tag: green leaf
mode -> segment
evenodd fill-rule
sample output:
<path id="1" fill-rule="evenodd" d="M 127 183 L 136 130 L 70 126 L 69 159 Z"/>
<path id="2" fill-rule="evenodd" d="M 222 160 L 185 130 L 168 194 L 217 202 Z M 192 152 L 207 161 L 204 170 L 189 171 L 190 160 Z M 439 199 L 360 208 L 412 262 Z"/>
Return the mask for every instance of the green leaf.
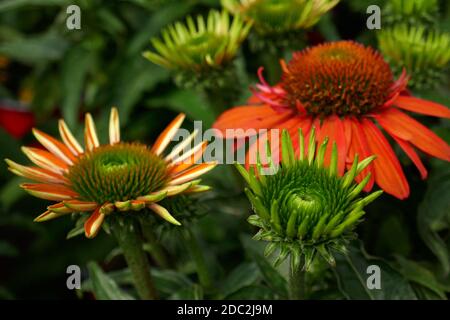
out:
<path id="1" fill-rule="evenodd" d="M 287 297 L 287 283 L 285 279 L 267 260 L 261 253 L 259 253 L 251 243 L 255 241 L 246 237 L 241 237 L 241 240 L 246 251 L 252 259 L 257 265 L 266 283 L 270 287 L 282 297 Z"/>
<path id="2" fill-rule="evenodd" d="M 191 284 L 191 285 L 180 290 L 176 292 L 169 297 L 169 299 L 174 300 L 199 300 L 203 299 L 203 289 L 200 285 L 196 284 Z"/>
<path id="3" fill-rule="evenodd" d="M 446 299 L 445 291 L 445 287 L 441 285 L 441 284 L 432 272 L 426 268 L 419 264 L 413 261 L 408 260 L 401 256 L 396 256 L 397 263 L 400 265 L 398 269 L 409 281 L 414 282 L 430 290 L 436 294 L 440 299 Z"/>
<path id="4" fill-rule="evenodd" d="M 258 285 L 251 285 L 242 288 L 235 292 L 231 295 L 225 298 L 231 300 L 272 300 L 277 298 L 272 289 L 266 286 Z"/>
<path id="5" fill-rule="evenodd" d="M 425 243 L 436 256 L 440 262 L 445 274 L 450 274 L 450 254 L 447 246 L 443 239 L 439 236 L 438 232 L 449 228 L 450 214 L 450 201 L 448 200 L 450 196 L 450 167 L 443 167 L 438 170 L 434 170 L 428 181 L 428 187 L 423 200 L 418 209 L 417 222 L 419 233 Z"/>
<path id="6" fill-rule="evenodd" d="M 67 40 L 59 35 L 49 32 L 42 35 L 8 41 L 3 42 L 0 46 L 0 54 L 4 55 L 13 60 L 16 60 L 25 64 L 36 64 L 58 60 L 61 58 L 68 46 Z"/>
<path id="7" fill-rule="evenodd" d="M 96 299 L 101 300 L 133 300 L 134 298 L 126 292 L 122 291 L 114 280 L 108 275 L 102 271 L 98 264 L 94 262 L 88 263 L 88 268 L 92 285 L 92 290 L 95 295 Z"/>
<path id="8" fill-rule="evenodd" d="M 405 278 L 387 263 L 380 259 L 368 256 L 364 251 L 355 245 L 348 246 L 349 251 L 348 255 L 344 255 L 338 252 L 335 253 L 336 261 L 335 273 L 338 280 L 338 286 L 343 295 L 348 299 L 365 300 L 412 300 L 417 298 L 411 286 Z M 371 273 L 367 273 L 367 268 L 371 265 L 377 265 L 380 269 L 381 289 L 369 289 L 367 286 L 367 280 Z"/>
<path id="9" fill-rule="evenodd" d="M 73 1 L 67 0 L 4 0 L 0 5 L 0 11 L 4 11 L 8 10 L 17 9 L 21 7 L 28 6 L 52 6 L 50 5 L 58 6 L 62 6 L 70 3 Z"/>
<path id="10" fill-rule="evenodd" d="M 221 296 L 226 297 L 245 287 L 255 284 L 258 279 L 260 279 L 261 274 L 260 273 L 258 267 L 255 263 L 242 263 L 232 271 L 224 281 L 220 289 Z"/>
<path id="11" fill-rule="evenodd" d="M 0 256 L 13 257 L 14 257 L 18 256 L 19 252 L 16 247 L 11 244 L 8 242 L 4 241 L 0 241 Z"/>
<path id="12" fill-rule="evenodd" d="M 70 127 L 74 127 L 77 121 L 85 78 L 95 59 L 95 52 L 90 50 L 86 50 L 83 45 L 83 44 L 70 49 L 63 60 L 61 74 L 62 98 L 62 107 L 63 117 Z"/>

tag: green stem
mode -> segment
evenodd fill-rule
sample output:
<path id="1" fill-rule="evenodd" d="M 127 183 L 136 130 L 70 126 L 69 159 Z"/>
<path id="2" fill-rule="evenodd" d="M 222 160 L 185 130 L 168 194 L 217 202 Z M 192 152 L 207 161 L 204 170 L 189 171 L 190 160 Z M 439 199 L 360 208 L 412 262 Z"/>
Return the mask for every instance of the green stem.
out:
<path id="1" fill-rule="evenodd" d="M 212 288 L 212 279 L 204 257 L 202 249 L 201 249 L 197 238 L 190 228 L 186 228 L 184 233 L 183 233 L 186 246 L 196 266 L 197 272 L 198 277 L 201 285 L 206 288 Z"/>
<path id="2" fill-rule="evenodd" d="M 150 271 L 150 267 L 146 253 L 143 248 L 139 225 L 130 219 L 126 219 L 124 224 L 115 224 L 113 227 L 113 232 L 122 250 L 129 268 L 132 274 L 135 287 L 141 299 L 146 300 L 152 300 L 157 299 L 157 294 L 155 289 L 153 283 Z"/>
<path id="3" fill-rule="evenodd" d="M 289 284 L 289 298 L 292 300 L 304 300 L 305 298 L 306 287 L 305 286 L 305 277 L 306 273 L 303 269 L 303 263 L 298 264 L 298 265 L 294 270 L 293 267 L 293 263 L 291 263 L 290 271 Z M 291 259 L 293 259 L 292 257 L 291 255 Z"/>
<path id="4" fill-rule="evenodd" d="M 166 250 L 160 243 L 157 238 L 153 230 L 153 225 L 147 222 L 141 220 L 142 232 L 144 237 L 147 241 L 150 246 L 151 255 L 157 263 L 161 268 L 167 269 L 171 267 L 171 263 Z"/>

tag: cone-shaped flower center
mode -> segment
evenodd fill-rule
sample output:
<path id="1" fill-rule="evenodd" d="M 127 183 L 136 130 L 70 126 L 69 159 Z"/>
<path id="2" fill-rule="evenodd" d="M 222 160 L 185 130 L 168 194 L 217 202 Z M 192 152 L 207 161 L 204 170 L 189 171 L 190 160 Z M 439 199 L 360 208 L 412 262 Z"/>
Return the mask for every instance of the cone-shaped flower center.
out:
<path id="1" fill-rule="evenodd" d="M 105 145 L 85 154 L 78 159 L 74 165 L 70 167 L 67 177 L 71 183 L 73 190 L 77 192 L 83 200 L 93 201 L 100 203 L 131 200 L 141 196 L 146 195 L 161 188 L 166 183 L 167 177 L 167 168 L 164 160 L 153 153 L 144 145 L 138 144 L 119 143 L 114 145 Z"/>
<path id="2" fill-rule="evenodd" d="M 364 114 L 384 104 L 388 98 L 393 81 L 393 76 L 389 66 L 383 59 L 381 55 L 372 49 L 350 41 L 341 41 L 321 45 L 307 49 L 295 54 L 285 70 L 281 83 L 286 92 L 286 102 L 294 108 L 297 106 L 297 101 L 303 105 L 308 113 L 324 117 L 332 114 L 343 115 L 359 115 Z"/>

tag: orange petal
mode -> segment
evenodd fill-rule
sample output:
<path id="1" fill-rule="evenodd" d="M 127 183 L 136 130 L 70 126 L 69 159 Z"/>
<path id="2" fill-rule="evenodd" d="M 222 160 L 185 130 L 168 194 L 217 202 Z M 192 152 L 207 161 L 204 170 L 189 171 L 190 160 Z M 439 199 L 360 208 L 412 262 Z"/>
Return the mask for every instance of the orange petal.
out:
<path id="1" fill-rule="evenodd" d="M 203 141 L 188 151 L 177 158 L 173 159 L 171 166 L 174 165 L 184 165 L 188 167 L 192 165 L 198 161 L 200 159 L 204 152 L 208 143 L 207 141 Z M 171 170 L 172 173 L 182 171 L 180 170 L 176 171 L 175 168 L 173 168 L 175 171 Z"/>
<path id="2" fill-rule="evenodd" d="M 375 125 L 372 121 L 365 118 L 363 118 L 361 127 L 365 134 L 367 142 L 372 154 L 377 156 L 373 163 L 374 163 L 375 180 L 380 187 L 388 193 L 400 199 L 406 199 L 409 195 L 409 186 L 399 162 L 390 145 L 380 130 Z"/>
<path id="3" fill-rule="evenodd" d="M 173 120 L 159 136 L 152 147 L 152 151 L 156 154 L 158 155 L 162 153 L 175 135 L 177 131 L 180 127 L 185 118 L 185 114 L 181 113 Z"/>
<path id="4" fill-rule="evenodd" d="M 88 238 L 94 238 L 98 233 L 99 232 L 105 217 L 105 215 L 101 213 L 100 212 L 100 207 L 99 207 L 95 209 L 95 210 L 91 215 L 84 225 L 85 232 L 85 236 Z"/>
<path id="5" fill-rule="evenodd" d="M 33 133 L 37 140 L 51 153 L 68 164 L 71 165 L 76 158 L 67 146 L 61 142 L 47 134 L 37 129 L 33 129 Z"/>
<path id="6" fill-rule="evenodd" d="M 58 124 L 60 135 L 62 139 L 65 144 L 75 156 L 83 153 L 83 149 L 73 135 L 68 127 L 64 121 L 64 120 L 60 119 Z"/>
<path id="7" fill-rule="evenodd" d="M 48 152 L 41 149 L 34 148 L 28 147 L 22 147 L 22 150 L 29 159 L 38 166 L 58 174 L 62 174 L 66 172 L 68 168 L 67 164 L 57 157 Z"/>
<path id="8" fill-rule="evenodd" d="M 447 107 L 434 102 L 414 97 L 410 96 L 399 96 L 393 104 L 398 107 L 402 109 L 422 114 L 450 119 L 450 109 Z"/>
<path id="9" fill-rule="evenodd" d="M 396 109 L 390 108 L 375 116 L 382 127 L 390 134 L 399 138 L 410 142 L 423 151 L 435 157 L 445 160 L 450 161 L 450 146 L 443 140 L 426 127 L 406 114 Z"/>
<path id="10" fill-rule="evenodd" d="M 47 209 L 52 212 L 61 215 L 69 214 L 74 212 L 75 211 L 65 206 L 63 202 L 60 202 L 53 205 L 48 206 Z"/>
<path id="11" fill-rule="evenodd" d="M 109 128 L 109 134 L 110 144 L 112 145 L 120 142 L 120 127 L 119 116 L 118 111 L 116 107 L 112 107 L 110 115 Z"/>
<path id="12" fill-rule="evenodd" d="M 236 107 L 226 111 L 221 115 L 213 125 L 213 128 L 217 129 L 218 135 L 227 138 L 241 138 L 250 136 L 255 134 L 251 131 L 262 129 L 270 129 L 282 124 L 283 123 L 293 117 L 293 112 L 287 112 L 279 113 L 275 111 L 269 106 L 265 105 L 261 106 L 250 106 Z M 234 132 L 227 131 L 227 129 L 242 129 Z"/>
<path id="13" fill-rule="evenodd" d="M 347 120 L 343 120 L 350 124 L 351 139 L 351 144 L 349 145 L 348 154 L 347 169 L 350 169 L 353 163 L 355 155 L 358 154 L 360 161 L 372 155 L 371 151 L 369 147 L 363 130 L 360 123 L 356 118 L 354 118 Z M 373 186 L 374 182 L 373 166 L 373 162 L 367 166 L 355 179 L 359 183 L 371 172 L 372 174 L 370 179 L 364 189 L 367 192 L 371 190 Z"/>
<path id="14" fill-rule="evenodd" d="M 181 173 L 174 177 L 169 183 L 169 185 L 175 185 L 184 183 L 189 181 L 206 173 L 214 168 L 217 164 L 217 162 L 213 162 L 209 163 L 204 163 L 200 164 Z"/>
<path id="15" fill-rule="evenodd" d="M 401 139 L 394 136 L 392 136 L 393 138 L 399 145 L 402 149 L 413 162 L 416 166 L 420 173 L 422 179 L 426 179 L 427 175 L 427 170 L 423 164 L 420 158 L 415 151 L 411 144 L 406 141 Z"/>
<path id="16" fill-rule="evenodd" d="M 47 210 L 47 211 L 43 213 L 34 219 L 35 222 L 43 222 L 57 218 L 64 215 L 68 214 L 69 213 L 64 213 L 54 212 L 50 210 Z"/>
<path id="17" fill-rule="evenodd" d="M 50 200 L 58 201 L 69 200 L 78 197 L 78 194 L 65 186 L 40 183 L 25 183 L 20 186 L 34 196 L 40 198 Z"/>
<path id="18" fill-rule="evenodd" d="M 85 117 L 85 145 L 87 150 L 91 151 L 96 148 L 100 145 L 99 142 L 96 131 L 95 124 L 95 123 L 91 115 L 92 114 L 87 113 Z"/>
<path id="19" fill-rule="evenodd" d="M 30 167 L 21 165 L 14 162 L 8 159 L 5 159 L 9 167 L 8 168 L 10 171 L 20 176 L 33 180 L 40 182 L 55 184 L 60 184 L 69 182 L 61 175 L 48 170 L 36 167 Z"/>

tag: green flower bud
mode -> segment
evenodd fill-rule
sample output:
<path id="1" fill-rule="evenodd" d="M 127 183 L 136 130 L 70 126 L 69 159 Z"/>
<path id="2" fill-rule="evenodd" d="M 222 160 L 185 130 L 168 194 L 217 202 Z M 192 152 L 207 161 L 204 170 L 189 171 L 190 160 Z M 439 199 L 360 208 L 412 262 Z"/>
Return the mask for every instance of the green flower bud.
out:
<path id="1" fill-rule="evenodd" d="M 450 36 L 446 33 L 432 32 L 428 32 L 424 26 L 412 26 L 400 25 L 382 31 L 378 34 L 379 48 L 391 65 L 395 72 L 399 74 L 404 68 L 411 77 L 409 84 L 413 89 L 424 89 L 431 88 L 438 84 L 446 74 L 446 70 L 450 59 Z"/>
<path id="2" fill-rule="evenodd" d="M 357 155 L 350 170 L 342 176 L 338 176 L 336 172 L 337 162 L 337 149 L 334 145 L 332 150 L 330 164 L 326 167 L 324 163 L 325 152 L 328 142 L 327 138 L 320 147 L 316 146 L 314 130 L 313 128 L 306 153 L 304 138 L 300 130 L 300 149 L 298 158 L 295 154 L 292 142 L 287 131 L 283 131 L 281 146 L 281 164 L 275 174 L 263 176 L 264 172 L 260 170 L 253 170 L 247 171 L 239 165 L 236 165 L 249 186 L 246 193 L 252 205 L 255 214 L 249 217 L 248 222 L 260 228 L 254 239 L 269 241 L 265 254 L 272 254 L 276 249 L 280 251 L 275 263 L 281 263 L 290 253 L 293 263 L 303 263 L 304 268 L 308 269 L 317 252 L 330 264 L 335 264 L 331 249 L 345 251 L 345 243 L 354 235 L 352 231 L 364 215 L 364 207 L 378 197 L 383 191 L 377 191 L 364 197 L 360 193 L 371 177 L 367 177 L 358 184 L 354 182 L 355 177 L 375 159 L 374 155 L 358 163 Z M 260 160 L 257 167 L 261 168 Z"/>

